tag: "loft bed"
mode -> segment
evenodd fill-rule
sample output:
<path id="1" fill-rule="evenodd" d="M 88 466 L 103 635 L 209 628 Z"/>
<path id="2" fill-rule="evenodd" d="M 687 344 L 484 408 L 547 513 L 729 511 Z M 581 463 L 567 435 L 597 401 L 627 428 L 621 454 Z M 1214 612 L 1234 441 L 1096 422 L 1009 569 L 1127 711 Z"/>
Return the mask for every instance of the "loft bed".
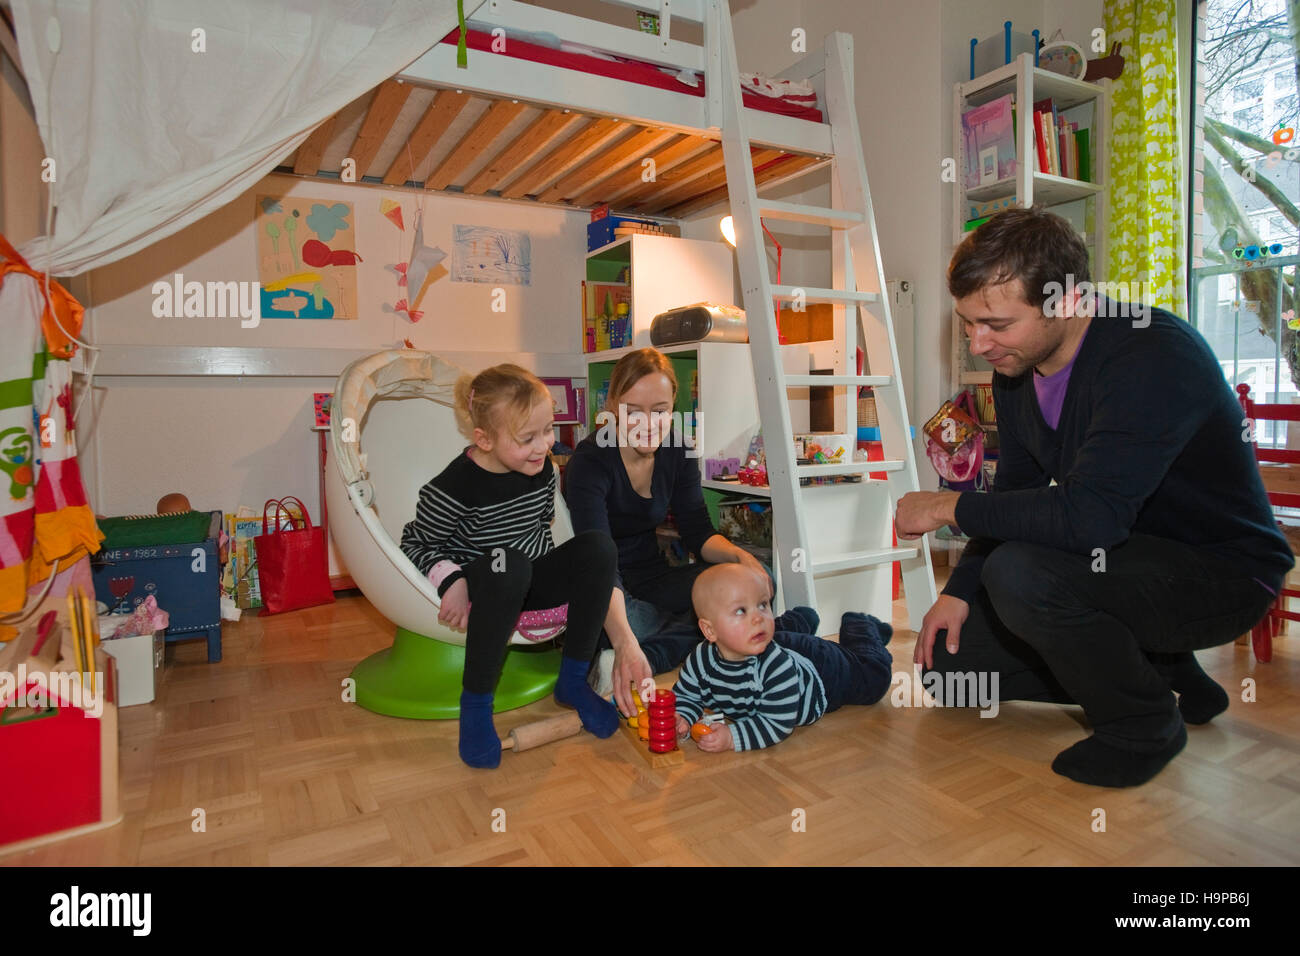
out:
<path id="1" fill-rule="evenodd" d="M 356 181 L 413 187 L 455 195 L 521 201 L 583 209 L 607 202 L 612 211 L 680 220 L 728 201 L 721 137 L 720 96 L 708 81 L 721 59 L 711 44 L 710 0 L 673 0 L 671 17 L 663 0 L 660 36 L 508 0 L 487 0 L 467 13 L 468 68 L 456 66 L 458 29 L 400 73 L 327 119 L 277 170 L 306 177 L 340 180 L 348 159 Z M 771 94 L 794 91 L 791 97 L 753 93 L 754 76 L 742 84 L 756 186 L 770 187 L 830 164 L 831 132 L 823 117 L 825 56 L 818 50 L 764 85 Z M 702 24 L 704 41 L 700 46 L 670 38 L 673 20 Z M 605 0 L 626 9 L 628 20 L 655 0 Z M 643 182 L 643 159 L 655 160 L 655 181 Z"/>

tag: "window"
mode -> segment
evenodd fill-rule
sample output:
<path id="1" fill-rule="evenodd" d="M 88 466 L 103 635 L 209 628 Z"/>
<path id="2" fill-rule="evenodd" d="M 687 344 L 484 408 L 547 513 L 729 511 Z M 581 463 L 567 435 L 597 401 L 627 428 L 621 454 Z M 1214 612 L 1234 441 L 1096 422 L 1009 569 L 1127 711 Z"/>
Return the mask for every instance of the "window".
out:
<path id="1" fill-rule="evenodd" d="M 1259 136 L 1265 131 L 1260 128 L 1264 125 L 1264 109 L 1262 104 L 1245 109 L 1237 110 L 1232 114 L 1233 118 L 1232 123 L 1239 129 Z"/>
<path id="2" fill-rule="evenodd" d="M 1238 103 L 1255 101 L 1263 97 L 1263 78 L 1254 78 L 1256 79 L 1242 81 L 1233 87 L 1233 98 Z"/>
<path id="3" fill-rule="evenodd" d="M 1300 330 L 1291 326 L 1297 314 L 1295 296 L 1300 230 L 1291 218 L 1300 201 L 1300 116 L 1297 112 L 1297 51 L 1287 13 L 1292 0 L 1197 0 L 1196 32 L 1192 84 L 1204 106 L 1196 109 L 1193 149 L 1201 155 L 1194 171 L 1189 292 L 1191 317 L 1218 356 L 1230 384 L 1249 383 L 1258 401 L 1287 401 L 1300 379 Z M 1281 244 L 1276 256 L 1258 255 L 1260 245 Z"/>

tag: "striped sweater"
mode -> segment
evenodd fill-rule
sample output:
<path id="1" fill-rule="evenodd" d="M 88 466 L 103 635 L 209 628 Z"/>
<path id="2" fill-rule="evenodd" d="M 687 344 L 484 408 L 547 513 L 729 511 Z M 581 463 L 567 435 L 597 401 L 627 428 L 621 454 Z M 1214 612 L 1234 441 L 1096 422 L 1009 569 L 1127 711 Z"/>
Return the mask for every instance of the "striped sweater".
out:
<path id="1" fill-rule="evenodd" d="M 462 566 L 497 547 L 515 548 L 535 560 L 554 548 L 550 527 L 555 515 L 556 473 L 550 458 L 535 477 L 516 472 L 494 473 L 480 467 L 468 456 L 468 449 L 420 489 L 415 519 L 404 526 L 399 547 L 426 577 L 436 564 L 445 561 Z M 443 578 L 438 585 L 440 597 L 462 574 L 458 571 Z"/>
<path id="2" fill-rule="evenodd" d="M 737 662 L 725 660 L 710 642 L 702 641 L 682 663 L 674 690 L 678 714 L 691 723 L 698 721 L 706 708 L 727 716 L 735 751 L 758 749 L 774 745 L 789 736 L 796 726 L 812 724 L 826 712 L 827 700 L 822 680 L 811 662 L 803 656 L 773 642 L 761 653 Z"/>

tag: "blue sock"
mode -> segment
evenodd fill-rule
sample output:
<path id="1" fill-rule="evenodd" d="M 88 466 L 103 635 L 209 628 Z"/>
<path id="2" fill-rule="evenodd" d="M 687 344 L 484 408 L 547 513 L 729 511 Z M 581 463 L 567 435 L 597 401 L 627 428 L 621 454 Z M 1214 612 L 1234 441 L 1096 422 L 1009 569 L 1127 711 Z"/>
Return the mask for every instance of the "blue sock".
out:
<path id="1" fill-rule="evenodd" d="M 586 682 L 590 663 L 564 656 L 554 691 L 555 700 L 563 705 L 572 707 L 578 711 L 584 729 L 600 738 L 608 738 L 618 729 L 619 715 L 614 705 L 598 696 Z"/>
<path id="2" fill-rule="evenodd" d="M 499 767 L 501 756 L 501 745 L 494 726 L 492 712 L 494 695 L 462 691 L 460 702 L 459 737 L 459 753 L 462 760 L 471 767 L 490 769 Z"/>

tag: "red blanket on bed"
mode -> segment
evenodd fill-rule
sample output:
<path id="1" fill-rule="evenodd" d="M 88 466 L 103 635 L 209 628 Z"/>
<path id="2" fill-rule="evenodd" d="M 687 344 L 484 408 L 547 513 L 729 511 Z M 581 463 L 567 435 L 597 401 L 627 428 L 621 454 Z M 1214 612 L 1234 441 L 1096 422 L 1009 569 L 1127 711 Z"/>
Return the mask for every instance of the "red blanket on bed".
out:
<path id="1" fill-rule="evenodd" d="M 653 64 L 621 57 L 616 61 L 558 49 L 509 38 L 504 52 L 493 54 L 491 47 L 493 39 L 490 33 L 469 29 L 467 37 L 467 47 L 485 54 L 518 58 L 699 97 L 705 94 L 703 79 L 693 88 Z M 747 107 L 822 123 L 822 111 L 812 107 L 758 94 L 742 88 L 743 103 Z M 460 32 L 456 28 L 440 41 L 456 45 Z"/>

